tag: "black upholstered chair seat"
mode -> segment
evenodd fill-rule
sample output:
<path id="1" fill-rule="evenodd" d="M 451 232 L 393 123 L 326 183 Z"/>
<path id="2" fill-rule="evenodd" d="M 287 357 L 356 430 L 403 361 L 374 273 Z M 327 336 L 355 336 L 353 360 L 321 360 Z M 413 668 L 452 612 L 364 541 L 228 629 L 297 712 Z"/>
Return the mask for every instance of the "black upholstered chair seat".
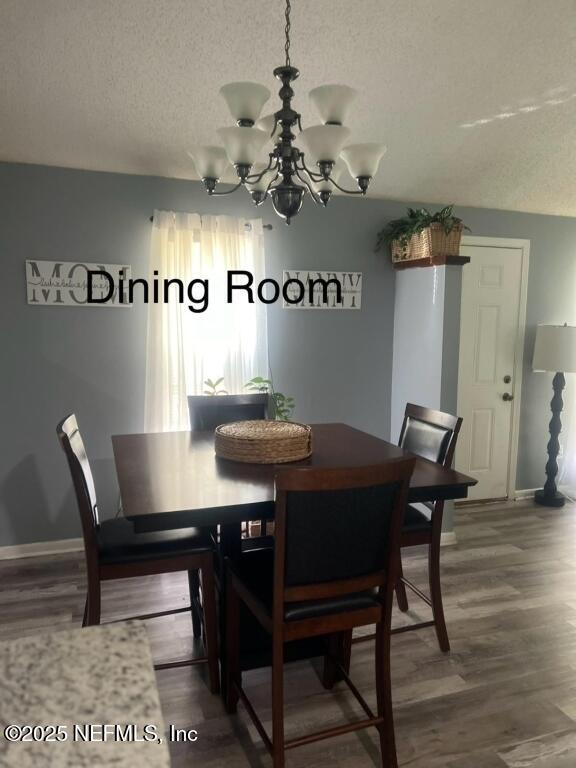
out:
<path id="1" fill-rule="evenodd" d="M 102 521 L 98 527 L 97 534 L 100 562 L 105 563 L 124 563 L 142 560 L 148 560 L 204 552 L 214 548 L 209 534 L 198 528 L 190 528 L 136 533 L 132 522 L 125 518 L 116 518 Z"/>
<path id="2" fill-rule="evenodd" d="M 235 573 L 245 585 L 255 598 L 259 600 L 271 616 L 273 599 L 273 575 L 274 551 L 270 548 L 261 548 L 243 553 L 239 561 L 232 566 Z M 286 604 L 284 617 L 286 621 L 302 620 L 342 612 L 374 607 L 378 605 L 376 590 L 345 595 L 334 598 L 290 603 Z"/>
<path id="3" fill-rule="evenodd" d="M 430 518 L 422 511 L 411 505 L 407 505 L 403 520 L 402 531 L 411 532 L 425 531 L 430 532 L 432 528 L 432 523 Z"/>

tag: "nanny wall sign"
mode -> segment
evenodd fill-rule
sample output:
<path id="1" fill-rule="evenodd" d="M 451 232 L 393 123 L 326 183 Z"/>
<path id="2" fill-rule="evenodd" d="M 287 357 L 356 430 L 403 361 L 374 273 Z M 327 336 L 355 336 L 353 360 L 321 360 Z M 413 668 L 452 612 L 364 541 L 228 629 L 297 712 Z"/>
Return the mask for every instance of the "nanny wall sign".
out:
<path id="1" fill-rule="evenodd" d="M 94 275 L 92 279 L 92 298 L 95 300 L 110 296 L 105 303 L 88 302 L 88 271 L 99 272 L 106 272 L 115 278 L 115 285 L 119 284 L 119 277 L 130 277 L 130 266 L 124 265 L 100 264 L 77 262 L 26 260 L 27 300 L 29 304 L 40 306 L 92 306 L 123 307 L 130 306 L 125 295 L 120 298 L 120 290 L 115 288 L 110 295 L 110 281 L 103 276 Z"/>
<path id="2" fill-rule="evenodd" d="M 291 309 L 361 309 L 362 281 L 362 272 L 320 271 L 316 270 L 294 269 L 283 271 L 283 280 L 289 298 L 288 302 L 284 296 L 283 307 Z M 298 283 L 312 286 L 312 292 L 301 293 Z"/>

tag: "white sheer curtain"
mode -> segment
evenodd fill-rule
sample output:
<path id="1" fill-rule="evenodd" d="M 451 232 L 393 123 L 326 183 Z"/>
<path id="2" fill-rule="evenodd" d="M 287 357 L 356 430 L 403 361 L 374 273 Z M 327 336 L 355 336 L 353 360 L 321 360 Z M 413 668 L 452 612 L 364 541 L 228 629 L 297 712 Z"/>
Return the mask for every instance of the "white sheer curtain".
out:
<path id="1" fill-rule="evenodd" d="M 265 276 L 262 224 L 260 220 L 246 221 L 238 218 L 155 211 L 151 242 L 150 281 L 178 278 L 187 286 L 193 278 L 209 280 L 208 308 L 202 313 L 190 312 L 188 298 L 181 305 L 176 299 L 176 292 L 170 294 L 170 302 L 149 303 L 145 405 L 145 431 L 169 431 L 189 428 L 187 394 L 203 394 L 205 378 L 217 379 L 224 376 L 221 386 L 231 393 L 245 392 L 244 384 L 255 375 L 266 376 L 268 371 L 266 307 L 257 300 L 250 305 L 244 292 L 235 293 L 232 304 L 227 303 L 227 270 L 246 270 L 254 276 L 254 286 Z"/>

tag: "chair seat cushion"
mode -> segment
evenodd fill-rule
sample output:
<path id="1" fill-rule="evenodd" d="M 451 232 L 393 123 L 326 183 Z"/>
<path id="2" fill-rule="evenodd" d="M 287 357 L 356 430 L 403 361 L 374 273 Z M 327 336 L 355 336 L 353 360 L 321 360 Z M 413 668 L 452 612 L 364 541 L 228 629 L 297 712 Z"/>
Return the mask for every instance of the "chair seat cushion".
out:
<path id="1" fill-rule="evenodd" d="M 99 554 L 101 563 L 121 563 L 197 554 L 213 550 L 213 544 L 209 532 L 198 528 L 186 528 L 136 533 L 134 529 L 134 523 L 123 517 L 102 521 L 97 530 Z"/>
<path id="2" fill-rule="evenodd" d="M 262 548 L 244 552 L 237 563 L 233 567 L 234 572 L 250 591 L 264 606 L 268 612 L 272 615 L 274 548 Z M 350 594 L 328 599 L 297 602 L 287 604 L 285 610 L 285 620 L 290 621 L 313 618 L 331 614 L 376 607 L 380 604 L 375 591 L 369 591 Z"/>
<path id="3" fill-rule="evenodd" d="M 432 527 L 431 521 L 424 511 L 419 510 L 417 507 L 411 505 L 407 505 L 404 515 L 403 521 L 402 530 L 406 532 L 410 532 L 425 531 L 430 532 Z"/>

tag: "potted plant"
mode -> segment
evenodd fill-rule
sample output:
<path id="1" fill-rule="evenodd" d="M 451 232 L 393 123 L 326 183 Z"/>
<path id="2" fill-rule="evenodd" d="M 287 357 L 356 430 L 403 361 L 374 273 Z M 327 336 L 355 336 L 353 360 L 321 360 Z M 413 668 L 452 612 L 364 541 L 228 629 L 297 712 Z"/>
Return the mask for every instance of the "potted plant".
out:
<path id="1" fill-rule="evenodd" d="M 295 405 L 293 398 L 275 390 L 272 379 L 266 379 L 258 375 L 245 384 L 245 387 L 256 392 L 269 394 L 273 419 L 279 421 L 290 421 Z"/>
<path id="2" fill-rule="evenodd" d="M 227 390 L 219 386 L 224 382 L 224 377 L 220 377 L 219 379 L 215 380 L 208 378 L 204 381 L 204 386 L 207 388 L 203 391 L 205 395 L 215 396 L 224 395 L 228 395 Z"/>
<path id="3" fill-rule="evenodd" d="M 378 251 L 390 243 L 393 263 L 426 259 L 432 262 L 435 257 L 458 255 L 462 233 L 465 228 L 461 219 L 453 215 L 453 205 L 449 205 L 432 214 L 427 208 L 413 209 L 408 207 L 406 216 L 389 222 L 387 226 L 379 232 L 375 250 Z"/>

